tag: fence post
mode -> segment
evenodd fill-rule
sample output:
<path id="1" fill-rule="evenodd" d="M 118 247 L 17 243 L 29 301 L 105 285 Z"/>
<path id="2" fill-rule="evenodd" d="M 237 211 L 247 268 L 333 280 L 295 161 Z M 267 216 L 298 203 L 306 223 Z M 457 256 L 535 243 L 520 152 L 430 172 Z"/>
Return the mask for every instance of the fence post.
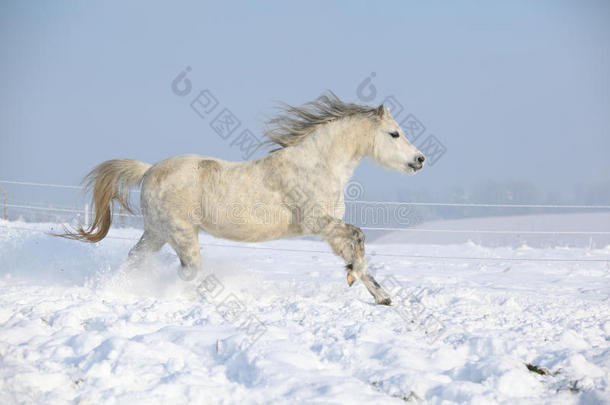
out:
<path id="1" fill-rule="evenodd" d="M 84 215 L 84 223 L 85 227 L 88 227 L 89 225 L 89 204 L 85 204 Z"/>

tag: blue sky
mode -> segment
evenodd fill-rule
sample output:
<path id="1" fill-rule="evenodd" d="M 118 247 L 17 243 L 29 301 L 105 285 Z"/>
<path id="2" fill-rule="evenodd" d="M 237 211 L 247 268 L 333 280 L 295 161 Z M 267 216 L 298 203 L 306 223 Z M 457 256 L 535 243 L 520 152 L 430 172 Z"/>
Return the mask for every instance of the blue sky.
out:
<path id="1" fill-rule="evenodd" d="M 578 183 L 610 181 L 610 115 L 610 3 L 605 1 L 325 2 L 175 2 L 4 2 L 0 8 L 0 179 L 76 184 L 91 167 L 108 158 L 126 157 L 152 163 L 180 153 L 196 153 L 240 161 L 244 153 L 210 129 L 211 116 L 202 120 L 188 105 L 199 90 L 207 89 L 253 133 L 260 136 L 262 122 L 273 113 L 274 101 L 302 104 L 329 88 L 344 99 L 358 103 L 357 86 L 373 72 L 376 91 L 375 104 L 392 94 L 404 107 L 403 115 L 412 114 L 426 126 L 425 136 L 434 135 L 447 150 L 442 157 L 415 177 L 406 177 L 366 162 L 354 174 L 364 185 L 378 191 L 417 187 L 439 190 L 472 185 L 484 179 L 527 181 L 541 187 L 561 187 Z M 171 81 L 189 65 L 193 93 L 181 98 L 171 91 Z"/>

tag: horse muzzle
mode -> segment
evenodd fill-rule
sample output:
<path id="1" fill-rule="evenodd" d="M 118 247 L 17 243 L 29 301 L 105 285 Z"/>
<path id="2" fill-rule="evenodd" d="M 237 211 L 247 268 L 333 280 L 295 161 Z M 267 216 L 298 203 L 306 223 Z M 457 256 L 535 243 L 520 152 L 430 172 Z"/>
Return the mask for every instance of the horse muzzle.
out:
<path id="1" fill-rule="evenodd" d="M 408 163 L 407 166 L 413 170 L 413 172 L 416 172 L 422 169 L 425 159 L 424 155 L 420 153 L 415 157 L 413 162 Z"/>

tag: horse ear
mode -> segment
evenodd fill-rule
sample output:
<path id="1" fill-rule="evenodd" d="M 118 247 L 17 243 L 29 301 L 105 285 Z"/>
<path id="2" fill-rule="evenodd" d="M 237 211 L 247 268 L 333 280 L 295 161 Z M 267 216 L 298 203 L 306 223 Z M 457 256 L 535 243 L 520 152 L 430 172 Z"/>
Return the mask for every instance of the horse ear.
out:
<path id="1" fill-rule="evenodd" d="M 379 105 L 376 110 L 376 114 L 379 118 L 383 118 L 384 114 L 385 114 L 385 110 L 383 105 Z"/>

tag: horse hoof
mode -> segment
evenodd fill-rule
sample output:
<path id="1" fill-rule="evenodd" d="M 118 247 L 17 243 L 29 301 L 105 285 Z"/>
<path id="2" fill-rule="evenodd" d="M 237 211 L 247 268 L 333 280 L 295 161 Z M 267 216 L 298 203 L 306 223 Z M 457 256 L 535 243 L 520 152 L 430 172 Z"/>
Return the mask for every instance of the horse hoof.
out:
<path id="1" fill-rule="evenodd" d="M 390 306 L 391 304 L 391 299 L 389 298 L 385 298 L 377 302 L 377 304 L 382 305 Z"/>
<path id="2" fill-rule="evenodd" d="M 350 274 L 348 274 L 347 277 L 347 282 L 350 287 L 352 286 L 355 281 L 355 278 Z"/>

